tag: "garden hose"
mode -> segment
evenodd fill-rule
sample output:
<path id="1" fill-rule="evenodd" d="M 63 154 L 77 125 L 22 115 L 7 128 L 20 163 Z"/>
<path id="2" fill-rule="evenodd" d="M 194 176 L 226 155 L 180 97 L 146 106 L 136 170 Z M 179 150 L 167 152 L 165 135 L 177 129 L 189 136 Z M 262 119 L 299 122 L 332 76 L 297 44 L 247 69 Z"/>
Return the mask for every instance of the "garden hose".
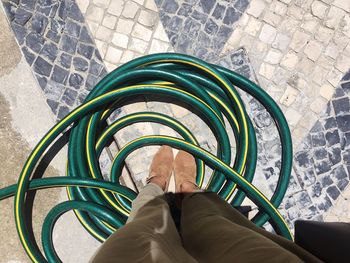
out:
<path id="1" fill-rule="evenodd" d="M 259 227 L 269 221 L 277 233 L 291 240 L 293 239 L 286 223 L 277 209 L 282 201 L 288 186 L 292 163 L 292 145 L 290 133 L 285 117 L 277 105 L 269 95 L 257 85 L 246 78 L 225 68 L 207 63 L 194 57 L 175 53 L 161 53 L 138 58 L 119 67 L 102 79 L 87 96 L 84 103 L 70 113 L 55 125 L 40 141 L 29 156 L 18 179 L 18 183 L 0 190 L 0 200 L 14 196 L 15 221 L 19 237 L 26 252 L 33 262 L 61 262 L 53 247 L 52 234 L 55 223 L 60 216 L 68 211 L 73 210 L 80 222 L 91 235 L 102 242 L 115 231 L 126 223 L 131 207 L 131 202 L 138 194 L 120 183 L 120 177 L 127 156 L 140 147 L 152 145 L 166 145 L 189 152 L 196 157 L 198 185 L 216 193 L 233 206 L 239 206 L 246 196 L 257 205 L 259 211 L 251 220 Z M 280 135 L 282 152 L 279 178 L 272 197 L 268 200 L 252 183 L 257 163 L 257 146 L 254 128 L 238 92 L 237 88 L 251 95 L 265 107 L 273 119 Z M 179 120 L 156 112 L 139 112 L 118 118 L 110 124 L 106 124 L 108 119 L 115 110 L 132 102 L 136 99 L 166 100 L 178 104 L 184 105 L 199 116 L 207 124 L 217 141 L 217 151 L 215 155 L 201 148 L 195 136 Z M 67 187 L 69 200 L 55 206 L 48 214 L 42 226 L 42 252 L 29 233 L 29 226 L 26 217 L 26 196 L 28 191 L 54 187 Z M 120 149 L 113 161 L 109 180 L 104 180 L 98 161 L 103 149 L 108 146 L 117 132 L 127 126 L 142 122 L 153 122 L 170 127 L 183 138 L 155 135 L 149 135 L 138 138 L 128 143 Z M 33 172 L 48 148 L 69 129 L 67 176 L 33 179 Z M 213 170 L 209 182 L 204 185 L 205 165 Z M 237 151 L 231 164 L 231 147 L 235 144 Z M 234 132 L 234 141 L 230 141 L 227 131 Z"/>

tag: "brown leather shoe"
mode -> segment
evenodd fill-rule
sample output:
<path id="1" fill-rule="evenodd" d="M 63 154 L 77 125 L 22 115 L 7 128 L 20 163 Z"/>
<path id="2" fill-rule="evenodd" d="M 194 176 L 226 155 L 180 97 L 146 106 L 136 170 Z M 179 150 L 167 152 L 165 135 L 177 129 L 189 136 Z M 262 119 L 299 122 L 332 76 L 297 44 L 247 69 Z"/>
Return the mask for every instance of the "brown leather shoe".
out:
<path id="1" fill-rule="evenodd" d="M 167 191 L 169 184 L 173 168 L 173 164 L 174 158 L 172 148 L 168 146 L 164 145 L 158 150 L 158 151 L 155 155 L 152 161 L 149 171 L 149 176 L 147 179 L 147 183 L 154 183 L 160 186 L 163 190 L 163 191 Z"/>
<path id="2" fill-rule="evenodd" d="M 184 151 L 180 150 L 177 155 L 175 159 L 174 166 L 175 177 L 176 191 L 177 193 L 182 192 L 189 193 L 187 192 L 192 192 L 199 189 L 196 183 L 196 167 L 195 158 L 190 154 Z"/>

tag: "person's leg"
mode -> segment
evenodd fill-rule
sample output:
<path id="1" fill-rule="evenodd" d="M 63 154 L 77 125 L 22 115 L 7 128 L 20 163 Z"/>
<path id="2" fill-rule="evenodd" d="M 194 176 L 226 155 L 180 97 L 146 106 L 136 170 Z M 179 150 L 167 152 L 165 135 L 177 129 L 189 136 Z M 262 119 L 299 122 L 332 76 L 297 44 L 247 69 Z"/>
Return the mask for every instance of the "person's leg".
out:
<path id="1" fill-rule="evenodd" d="M 183 249 L 180 237 L 177 231 L 169 210 L 169 206 L 162 196 L 167 187 L 172 170 L 173 157 L 171 148 L 163 146 L 154 158 L 150 169 L 149 184 L 144 187 L 132 204 L 132 209 L 127 224 L 118 230 L 105 241 L 92 260 L 92 262 L 155 262 L 197 262 Z"/>
<path id="2" fill-rule="evenodd" d="M 183 184 L 176 187 L 186 193 L 182 203 L 181 234 L 185 249 L 195 258 L 201 262 L 231 262 L 234 260 L 238 262 L 301 262 L 305 260 L 312 262 L 318 261 L 314 257 L 291 242 L 283 238 L 274 235 L 257 227 L 237 211 L 231 207 L 223 200 L 214 193 L 204 192 L 198 192 L 198 188 L 195 185 L 195 161 L 192 156 L 182 151 L 181 158 L 177 156 L 174 163 L 176 182 Z M 186 164 L 180 163 L 177 161 L 186 162 Z M 183 174 L 186 177 L 180 178 Z M 296 253 L 300 258 L 295 255 Z"/>

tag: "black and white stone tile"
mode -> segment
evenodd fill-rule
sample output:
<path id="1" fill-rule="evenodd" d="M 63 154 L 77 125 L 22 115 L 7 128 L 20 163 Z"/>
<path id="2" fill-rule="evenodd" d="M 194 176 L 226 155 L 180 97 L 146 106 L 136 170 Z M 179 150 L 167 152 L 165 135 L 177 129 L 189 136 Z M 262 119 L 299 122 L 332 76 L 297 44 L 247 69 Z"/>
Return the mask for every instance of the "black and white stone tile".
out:
<path id="1" fill-rule="evenodd" d="M 159 10 L 159 16 L 171 43 L 176 52 L 183 53 L 196 56 L 209 62 L 215 63 L 219 60 L 219 55 L 234 29 L 236 23 L 249 5 L 250 0 L 230 0 L 232 1 L 223 0 L 155 0 Z"/>
<path id="2" fill-rule="evenodd" d="M 62 118 L 72 109 L 81 103 L 87 94 L 99 80 L 107 73 L 98 51 L 91 37 L 83 16 L 74 0 L 1 0 L 13 31 L 24 55 L 46 97 L 48 104 L 58 119 Z"/>

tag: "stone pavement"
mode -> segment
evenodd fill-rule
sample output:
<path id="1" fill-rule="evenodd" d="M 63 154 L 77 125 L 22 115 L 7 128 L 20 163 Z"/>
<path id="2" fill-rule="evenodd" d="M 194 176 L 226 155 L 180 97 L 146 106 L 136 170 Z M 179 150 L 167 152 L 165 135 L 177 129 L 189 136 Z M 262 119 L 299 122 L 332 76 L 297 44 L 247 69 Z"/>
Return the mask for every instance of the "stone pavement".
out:
<path id="1" fill-rule="evenodd" d="M 160 52 L 179 52 L 197 56 L 211 63 L 216 63 L 234 70 L 256 82 L 276 100 L 286 116 L 292 132 L 295 157 L 290 185 L 285 199 L 280 208 L 290 226 L 298 218 L 322 220 L 350 220 L 345 208 L 349 208 L 350 150 L 349 146 L 350 114 L 349 94 L 350 80 L 350 1 L 339 0 L 114 0 L 2 0 L 9 22 L 23 54 L 37 81 L 46 101 L 56 118 L 60 119 L 81 102 L 97 81 L 119 65 L 139 56 Z M 277 180 L 280 167 L 280 145 L 276 128 L 270 117 L 254 99 L 242 94 L 248 112 L 257 131 L 259 165 L 254 183 L 266 196 L 271 196 Z M 216 151 L 215 137 L 208 132 L 204 123 L 186 109 L 170 103 L 143 101 L 121 109 L 114 116 L 122 116 L 133 112 L 147 110 L 162 112 L 178 119 L 191 129 L 203 147 L 212 152 Z M 163 134 L 177 136 L 174 132 L 159 125 L 146 123 L 133 125 L 123 130 L 115 136 L 117 144 L 106 151 L 100 161 L 104 176 L 109 175 L 110 159 L 120 146 L 133 139 L 145 134 Z M 157 147 L 147 147 L 134 152 L 126 161 L 138 188 L 144 184 L 148 166 Z"/>

